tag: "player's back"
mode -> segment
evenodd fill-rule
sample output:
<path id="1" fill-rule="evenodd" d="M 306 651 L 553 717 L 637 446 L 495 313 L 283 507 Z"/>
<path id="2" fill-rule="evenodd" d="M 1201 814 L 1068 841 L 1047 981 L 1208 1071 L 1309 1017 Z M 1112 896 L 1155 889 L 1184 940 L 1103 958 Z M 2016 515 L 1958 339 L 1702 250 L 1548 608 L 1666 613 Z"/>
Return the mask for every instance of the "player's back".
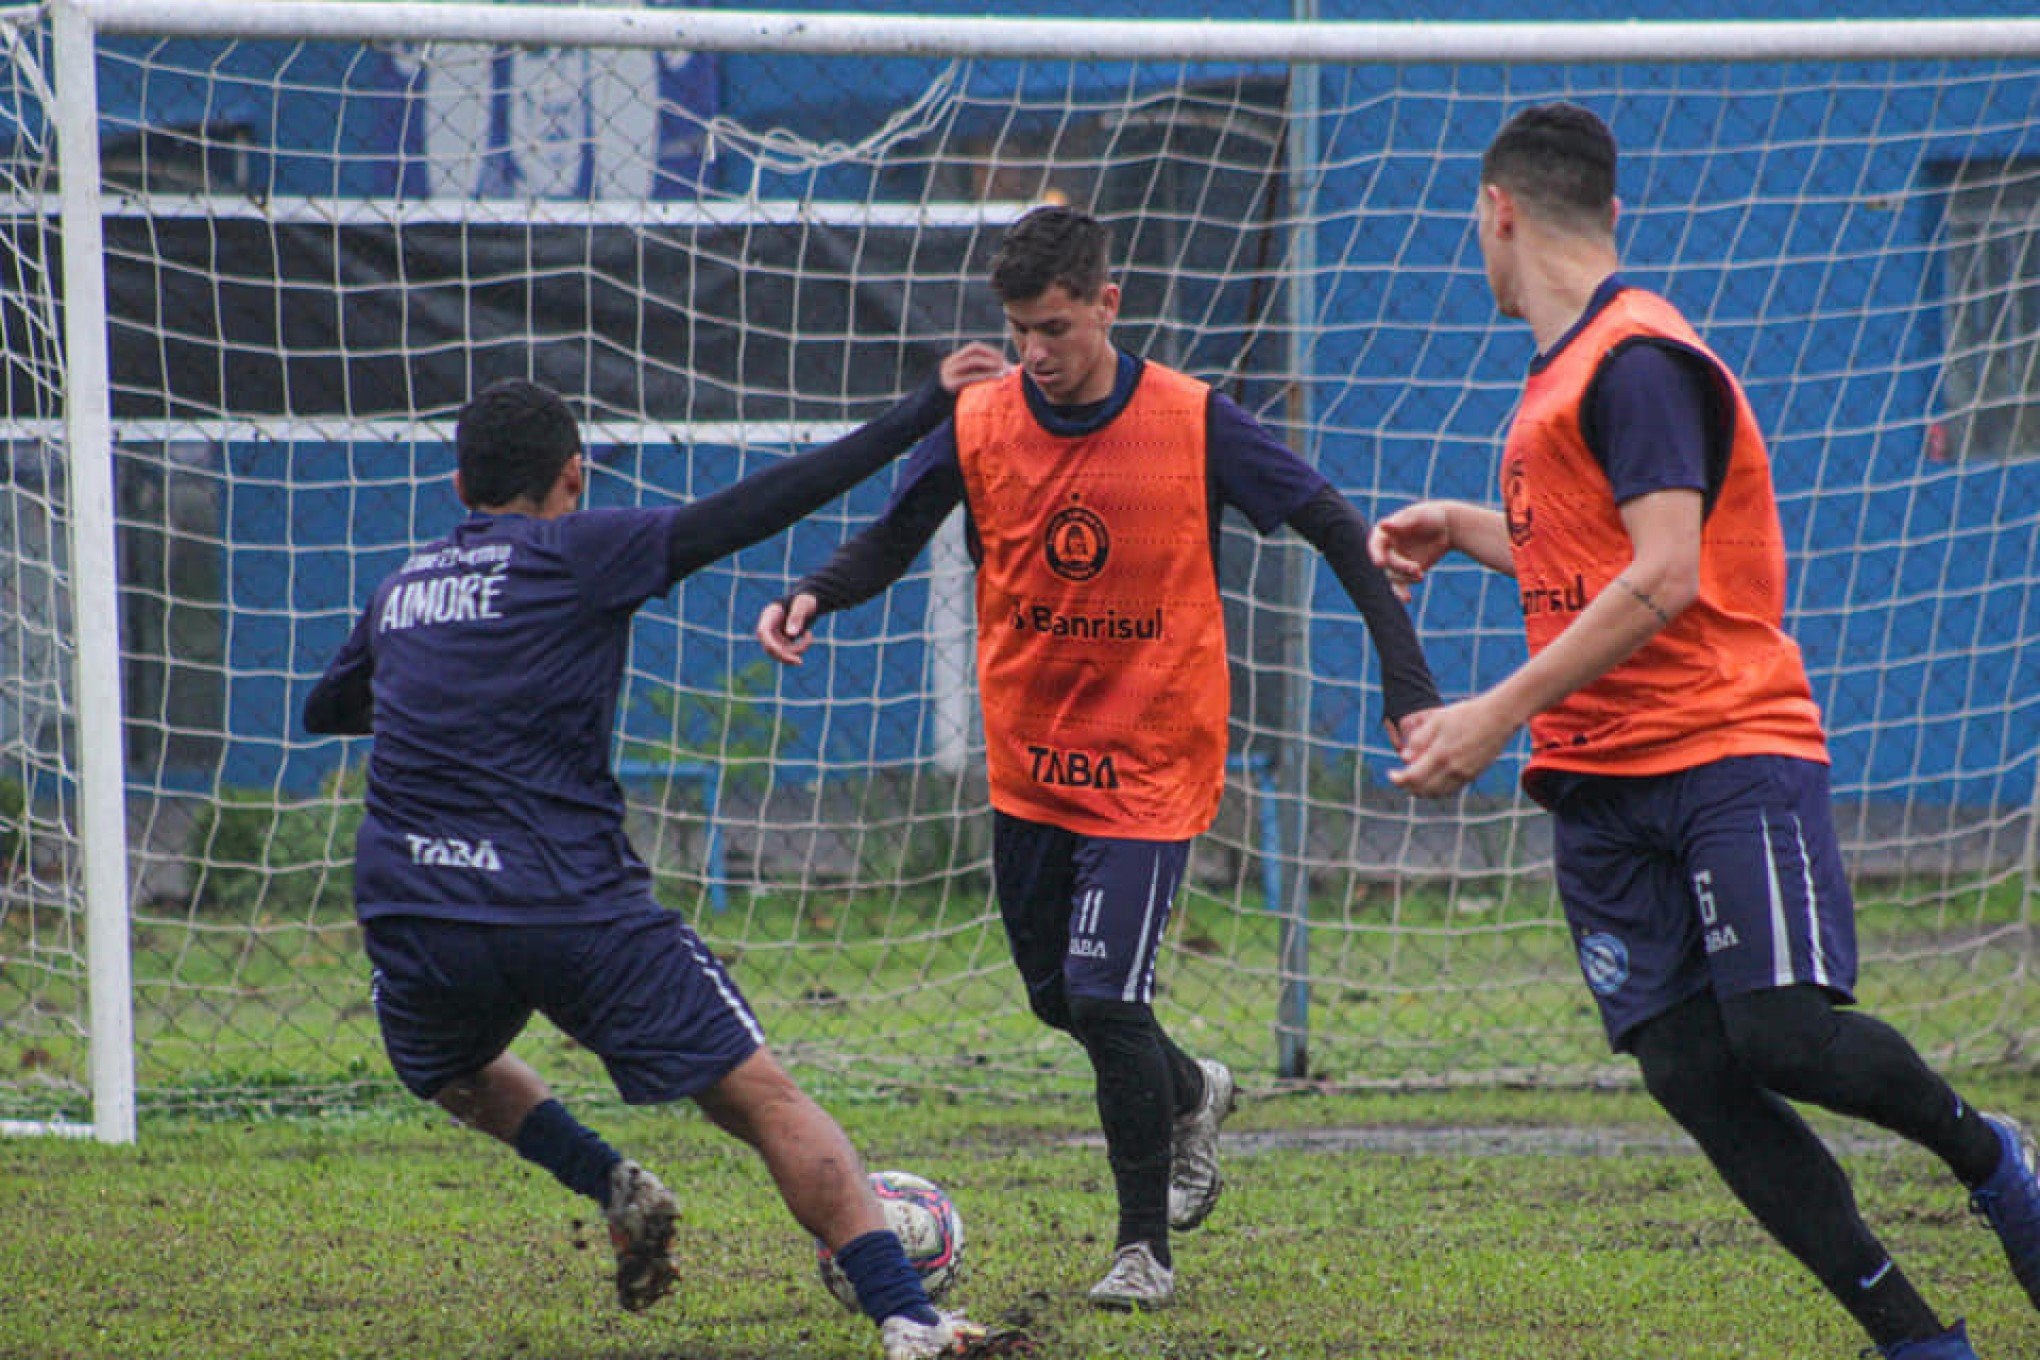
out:
<path id="1" fill-rule="evenodd" d="M 623 836 L 623 799 L 609 769 L 610 744 L 632 613 L 668 587 L 665 518 L 657 511 L 582 511 L 550 520 L 511 515 L 474 515 L 445 539 L 419 550 L 380 587 L 370 607 L 376 740 L 358 857 L 357 894 L 364 916 L 397 912 L 478 919 L 540 921 L 604 914 L 643 897 L 647 873 Z"/>

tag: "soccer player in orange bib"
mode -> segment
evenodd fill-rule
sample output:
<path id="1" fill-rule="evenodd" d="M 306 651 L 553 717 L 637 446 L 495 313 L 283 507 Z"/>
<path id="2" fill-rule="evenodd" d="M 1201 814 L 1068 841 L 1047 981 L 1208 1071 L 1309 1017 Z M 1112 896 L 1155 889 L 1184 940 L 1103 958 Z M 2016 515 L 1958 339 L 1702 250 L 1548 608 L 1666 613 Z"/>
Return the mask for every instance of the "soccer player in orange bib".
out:
<path id="1" fill-rule="evenodd" d="M 1403 605 L 1367 554 L 1365 525 L 1343 497 L 1231 400 L 1203 382 L 1115 348 L 1109 336 L 1121 296 L 1110 276 L 1110 231 L 1086 212 L 1050 205 L 1024 215 L 1003 238 L 990 272 L 1020 364 L 1004 378 L 965 390 L 954 415 L 910 453 L 889 510 L 759 618 L 758 638 L 772 657 L 798 663 L 820 615 L 861 603 L 896 581 L 959 502 L 976 571 L 979 679 L 994 825 L 994 876 L 1003 922 L 1034 1015 L 1075 1038 L 1089 1058 L 1120 1213 L 1112 1264 L 1088 1296 L 1100 1308 L 1166 1308 L 1176 1292 L 1169 1232 L 1197 1227 L 1219 1196 L 1218 1129 L 1234 1105 L 1234 1078 L 1222 1062 L 1191 1059 L 1160 1026 L 1151 1007 L 1157 951 L 1195 837 L 1211 823 L 1223 791 L 1230 689 L 1216 557 L 1220 510 L 1233 505 L 1264 535 L 1287 523 L 1321 552 L 1363 615 L 1381 658 L 1386 718 L 1392 726 L 1438 698 Z"/>
<path id="2" fill-rule="evenodd" d="M 1524 109 L 1503 127 L 1484 155 L 1477 211 L 1478 238 L 1498 310 L 1528 323 L 1538 347 L 1501 459 L 1501 509 L 1427 500 L 1387 516 L 1372 532 L 1372 555 L 1404 591 L 1453 548 L 1518 581 L 1531 658 L 1489 691 L 1406 721 L 1398 783 L 1419 796 L 1449 796 L 1484 771 L 1525 724 L 1532 740 L 1525 790 L 1553 814 L 1557 884 L 1583 970 L 1614 1048 L 1635 1054 L 1650 1093 L 1694 1139 L 1741 1202 L 1852 1313 L 1887 1360 L 1975 1360 L 1962 1323 L 1945 1327 L 1862 1221 L 1843 1168 L 1787 1101 L 1806 1102 L 1869 1121 L 1918 1143 L 1944 1160 L 1995 1229 L 2026 1293 L 2040 1301 L 2040 1193 L 2031 1141 L 2015 1122 L 1964 1102 L 1891 1025 L 1849 1009 L 1857 970 L 1852 901 L 1831 816 L 1825 734 L 1796 643 L 1782 630 L 1786 558 L 1764 439 L 1737 380 L 1667 300 L 1622 283 L 1614 240 L 1616 143 L 1592 112 L 1563 102 Z"/>

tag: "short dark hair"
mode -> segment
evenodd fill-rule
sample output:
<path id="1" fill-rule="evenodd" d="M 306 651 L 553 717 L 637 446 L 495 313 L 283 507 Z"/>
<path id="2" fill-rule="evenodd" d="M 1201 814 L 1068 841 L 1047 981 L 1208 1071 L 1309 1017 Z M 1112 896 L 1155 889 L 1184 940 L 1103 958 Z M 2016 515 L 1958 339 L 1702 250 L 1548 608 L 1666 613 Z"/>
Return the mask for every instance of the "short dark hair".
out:
<path id="1" fill-rule="evenodd" d="M 1529 106 L 1511 117 L 1494 138 L 1481 159 L 1481 181 L 1502 187 L 1524 203 L 1532 213 L 1579 227 L 1604 228 L 1610 223 L 1615 194 L 1617 147 L 1611 131 L 1601 118 L 1582 106 L 1562 101 Z"/>
<path id="2" fill-rule="evenodd" d="M 1001 303 L 1030 301 L 1047 292 L 1052 286 L 1060 285 L 1076 299 L 1094 299 L 1110 278 L 1111 229 L 1086 212 L 1059 204 L 1029 210 L 1007 231 L 994 256 L 990 272 L 991 287 Z"/>
<path id="3" fill-rule="evenodd" d="M 470 507 L 504 506 L 523 498 L 542 500 L 554 485 L 564 465 L 583 449 L 577 423 L 561 397 L 546 387 L 520 378 L 497 381 L 473 396 L 458 412 L 456 445 L 463 498 Z"/>

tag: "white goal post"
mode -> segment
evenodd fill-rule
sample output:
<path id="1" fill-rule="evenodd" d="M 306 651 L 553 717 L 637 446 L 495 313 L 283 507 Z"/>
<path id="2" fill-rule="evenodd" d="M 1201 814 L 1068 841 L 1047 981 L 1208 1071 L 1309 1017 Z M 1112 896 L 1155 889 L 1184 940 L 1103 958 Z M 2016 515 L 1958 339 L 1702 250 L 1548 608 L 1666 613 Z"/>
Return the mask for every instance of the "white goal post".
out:
<path id="1" fill-rule="evenodd" d="M 1125 267 L 1123 342 L 1220 385 L 1324 470 L 1370 518 L 1424 494 L 1493 499 L 1495 444 L 1530 354 L 1527 334 L 1493 315 L 1469 226 L 1480 147 L 1513 108 L 1556 97 L 1596 107 L 1620 139 L 1625 274 L 1671 295 L 1743 376 L 1771 438 L 1793 567 L 1791 614 L 1834 738 L 1836 800 L 1861 900 L 1867 1000 L 1949 1064 L 2027 1062 L 2040 1025 L 2033 975 L 2040 838 L 2040 19 L 1470 23 L 1011 18 L 311 0 L 62 0 L 0 11 L 0 467 L 0 1127 L 133 1140 L 140 1109 L 288 1109 L 388 1099 L 346 896 L 363 745 L 304 735 L 295 710 L 381 571 L 451 522 L 449 420 L 472 385 L 514 372 L 561 388 L 586 420 L 602 503 L 692 498 L 882 408 L 956 342 L 1000 332 L 981 274 L 1003 224 L 1039 200 L 1081 201 L 1114 226 Z M 1031 1023 L 1009 977 L 990 881 L 969 656 L 968 562 L 955 524 L 893 592 L 837 619 L 801 673 L 768 672 L 747 640 L 756 609 L 884 504 L 884 475 L 794 532 L 691 579 L 639 625 L 617 764 L 663 895 L 723 953 L 792 1060 L 844 1085 L 1069 1090 L 1067 1045 Z M 1295 539 L 1227 525 L 1221 550 L 1235 668 L 1234 785 L 1170 930 L 1160 1004 L 1186 1043 L 1229 1056 L 1248 1078 L 1356 1085 L 1603 1079 L 1612 1072 L 1551 896 L 1543 818 L 1514 788 L 1520 750 L 1454 804 L 1415 805 L 1388 786 L 1373 655 L 1350 605 Z M 1522 657 L 1508 584 L 1454 566 L 1426 585 L 1416 621 L 1448 696 L 1493 681 Z"/>

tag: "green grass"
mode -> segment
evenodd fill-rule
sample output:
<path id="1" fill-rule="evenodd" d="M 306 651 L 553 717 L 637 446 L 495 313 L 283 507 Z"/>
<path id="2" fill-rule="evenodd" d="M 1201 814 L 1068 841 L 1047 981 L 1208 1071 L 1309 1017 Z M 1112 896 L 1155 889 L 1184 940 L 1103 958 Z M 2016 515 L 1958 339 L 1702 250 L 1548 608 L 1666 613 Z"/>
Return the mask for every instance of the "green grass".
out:
<path id="1" fill-rule="evenodd" d="M 1094 1315 L 1081 1299 L 1108 1256 L 1110 1189 L 1075 1063 L 1057 1068 L 1060 1098 L 1025 1102 L 854 1099 L 855 1081 L 813 1080 L 875 1166 L 909 1167 L 945 1183 L 961 1206 L 970 1240 L 957 1300 L 981 1319 L 1025 1326 L 1051 1357 L 1449 1357 L 1453 1360 L 1690 1360 L 1852 1358 L 1862 1343 L 1851 1322 L 1746 1217 L 1649 1104 L 1633 1092 L 1485 1091 L 1363 1096 L 1298 1093 L 1249 1099 L 1227 1129 L 1228 1196 L 1207 1228 L 1178 1239 L 1181 1307 L 1149 1318 Z M 323 1119 L 147 1119 L 135 1148 L 35 1139 L 0 1140 L 0 1355 L 36 1360 L 112 1357 L 639 1360 L 829 1360 L 876 1355 L 870 1327 L 842 1312 L 816 1280 L 811 1254 L 751 1157 L 684 1106 L 653 1112 L 589 1105 L 589 1119 L 683 1190 L 680 1292 L 642 1317 L 620 1313 L 608 1295 L 605 1240 L 588 1207 L 498 1146 L 413 1105 Z M 1986 1360 L 2040 1355 L 2040 1322 L 1943 1171 L 1920 1151 L 1824 1119 L 1844 1150 L 1865 1212 L 1925 1294 L 1950 1317 L 1965 1314 Z M 1964 1079 L 1973 1099 L 2040 1114 L 2040 1078 Z"/>
<path id="2" fill-rule="evenodd" d="M 971 1237 L 960 1300 L 979 1318 L 1026 1327 L 1054 1357 L 1443 1357 L 1449 1360 L 1841 1360 L 1862 1346 L 1853 1325 L 1746 1216 L 1634 1089 L 1594 1090 L 1595 1075 L 1618 1073 L 1546 896 L 1526 885 L 1484 903 L 1415 886 L 1333 890 L 1313 904 L 1311 1082 L 1273 1082 L 1279 922 L 1251 906 L 1190 891 L 1169 936 L 1160 1010 L 1188 1047 L 1232 1060 L 1250 1094 L 1228 1132 L 1228 1198 L 1209 1227 L 1178 1242 L 1183 1306 L 1162 1317 L 1105 1318 L 1081 1303 L 1109 1255 L 1110 1188 L 1077 1050 L 1025 1014 L 982 889 L 948 883 L 918 891 L 742 895 L 726 916 L 696 915 L 810 1090 L 846 1122 L 871 1165 L 919 1170 L 952 1189 Z M 154 906 L 135 929 L 137 1058 L 145 1111 L 139 1147 L 0 1139 L 0 1360 L 404 1357 L 408 1360 L 829 1360 L 875 1354 L 870 1329 L 836 1308 L 756 1162 L 692 1112 L 618 1109 L 593 1059 L 540 1022 L 517 1045 L 618 1143 L 684 1188 L 683 1290 L 648 1317 L 625 1316 L 608 1299 L 604 1239 L 588 1208 L 507 1152 L 402 1098 L 379 1051 L 357 934 L 344 912 L 255 900 L 210 915 Z M 2017 1045 L 2035 1029 L 2026 948 L 1994 933 L 2026 919 L 2021 886 L 1888 884 L 1861 892 L 1867 1004 L 1902 1027 L 1978 1101 L 2040 1116 L 2040 1077 Z M 2040 1319 L 2010 1283 L 1992 1240 L 1925 1154 L 1834 1121 L 1866 1215 L 1947 1317 L 1967 1315 L 1985 1360 L 2040 1356 Z M 40 922 L 0 915 L 0 1056 L 18 1076 L 0 1087 L 0 1116 L 84 1118 L 81 1039 L 53 1018 L 82 1008 L 65 955 L 42 967 Z M 1485 1072 L 1486 1088 L 1434 1090 L 1437 1075 Z"/>

